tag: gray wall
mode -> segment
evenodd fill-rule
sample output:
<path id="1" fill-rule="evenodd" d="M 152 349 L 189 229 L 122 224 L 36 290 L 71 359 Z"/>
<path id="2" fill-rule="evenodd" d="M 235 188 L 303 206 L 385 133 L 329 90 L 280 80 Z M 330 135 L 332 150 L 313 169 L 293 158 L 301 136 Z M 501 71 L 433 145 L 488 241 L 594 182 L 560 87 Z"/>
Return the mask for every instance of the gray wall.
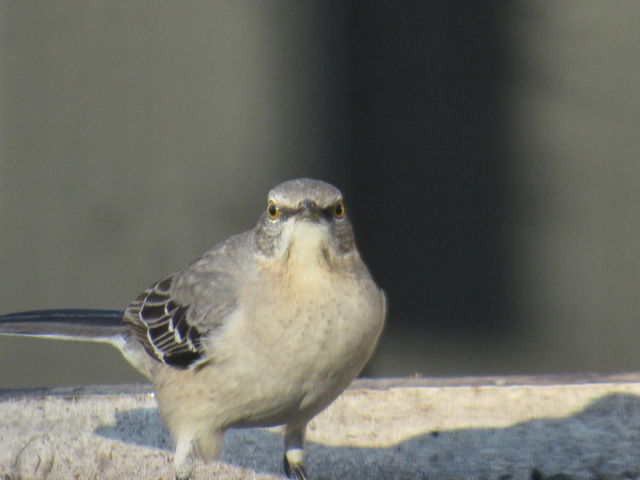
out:
<path id="1" fill-rule="evenodd" d="M 283 179 L 313 175 L 336 183 L 346 192 L 365 258 L 390 297 L 390 320 L 379 353 L 367 372 L 372 375 L 423 375 L 637 370 L 638 364 L 640 257 L 640 89 L 640 5 L 634 2 L 526 2 L 441 5 L 415 1 L 384 6 L 355 2 L 139 2 L 0 1 L 0 269 L 0 312 L 57 307 L 122 308 L 147 285 L 188 262 L 226 236 L 251 227 L 264 206 L 265 191 Z M 133 381 L 140 378 L 107 347 L 0 337 L 0 387 Z"/>

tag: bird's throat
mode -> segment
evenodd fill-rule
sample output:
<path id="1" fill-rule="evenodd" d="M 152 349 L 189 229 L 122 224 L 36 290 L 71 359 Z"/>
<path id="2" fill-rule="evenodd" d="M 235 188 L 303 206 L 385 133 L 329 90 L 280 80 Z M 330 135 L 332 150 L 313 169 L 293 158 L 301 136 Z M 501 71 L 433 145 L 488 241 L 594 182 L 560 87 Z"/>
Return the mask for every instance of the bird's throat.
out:
<path id="1" fill-rule="evenodd" d="M 283 261 L 286 269 L 314 269 L 320 267 L 326 267 L 329 261 L 328 232 L 326 227 L 307 221 L 303 221 L 296 224 L 292 229 L 287 238 L 287 246 L 283 256 Z"/>

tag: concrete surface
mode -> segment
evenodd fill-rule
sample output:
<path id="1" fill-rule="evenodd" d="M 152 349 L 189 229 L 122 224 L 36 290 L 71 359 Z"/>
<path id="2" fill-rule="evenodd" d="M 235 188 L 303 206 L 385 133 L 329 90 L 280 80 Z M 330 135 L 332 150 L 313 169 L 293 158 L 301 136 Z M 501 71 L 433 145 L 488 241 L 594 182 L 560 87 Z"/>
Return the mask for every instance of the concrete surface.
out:
<path id="1" fill-rule="evenodd" d="M 309 425 L 307 467 L 312 479 L 516 479 L 539 480 L 547 477 L 585 479 L 631 479 L 640 477 L 640 374 L 612 376 L 530 377 L 360 380 Z M 171 441 L 158 416 L 152 394 L 147 384 L 34 390 L 5 390 L 0 392 L 0 477 L 7 480 L 48 479 L 172 479 Z M 198 466 L 195 479 L 258 479 L 281 478 L 282 437 L 279 428 L 230 431 L 219 463 Z"/>

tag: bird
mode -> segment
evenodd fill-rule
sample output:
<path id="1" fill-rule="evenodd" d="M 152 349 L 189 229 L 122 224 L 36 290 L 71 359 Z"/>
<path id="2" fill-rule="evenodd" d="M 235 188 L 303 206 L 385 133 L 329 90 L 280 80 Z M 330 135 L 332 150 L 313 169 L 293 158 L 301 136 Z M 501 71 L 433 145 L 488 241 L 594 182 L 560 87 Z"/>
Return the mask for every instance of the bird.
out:
<path id="1" fill-rule="evenodd" d="M 136 369 L 150 379 L 154 389 L 158 410 L 176 445 L 173 462 L 176 480 L 192 479 L 196 462 L 217 460 L 226 430 L 234 428 L 284 426 L 283 468 L 287 477 L 302 480 L 309 478 L 304 466 L 304 440 L 307 423 L 336 399 L 362 370 L 374 352 L 383 328 L 387 312 L 386 297 L 360 256 L 342 194 L 335 186 L 320 180 L 302 178 L 285 181 L 268 192 L 267 203 L 254 228 L 221 241 L 195 261 L 150 286 L 123 310 L 44 310 L 0 315 L 0 334 L 27 335 L 68 339 L 101 341 L 113 344 Z"/>

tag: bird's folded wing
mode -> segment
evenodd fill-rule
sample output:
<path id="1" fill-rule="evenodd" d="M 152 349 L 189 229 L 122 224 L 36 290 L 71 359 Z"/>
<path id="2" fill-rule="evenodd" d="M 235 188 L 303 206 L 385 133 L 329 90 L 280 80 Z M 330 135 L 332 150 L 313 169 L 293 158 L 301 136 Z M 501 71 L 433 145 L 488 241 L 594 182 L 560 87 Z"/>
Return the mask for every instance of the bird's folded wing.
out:
<path id="1" fill-rule="evenodd" d="M 154 284 L 134 300 L 124 313 L 123 318 L 149 355 L 153 358 L 175 368 L 192 368 L 208 360 L 209 356 L 207 338 L 223 325 L 224 320 L 235 307 L 235 298 L 229 286 L 230 276 L 220 272 L 200 272 L 193 266 L 192 271 L 179 272 Z"/>

